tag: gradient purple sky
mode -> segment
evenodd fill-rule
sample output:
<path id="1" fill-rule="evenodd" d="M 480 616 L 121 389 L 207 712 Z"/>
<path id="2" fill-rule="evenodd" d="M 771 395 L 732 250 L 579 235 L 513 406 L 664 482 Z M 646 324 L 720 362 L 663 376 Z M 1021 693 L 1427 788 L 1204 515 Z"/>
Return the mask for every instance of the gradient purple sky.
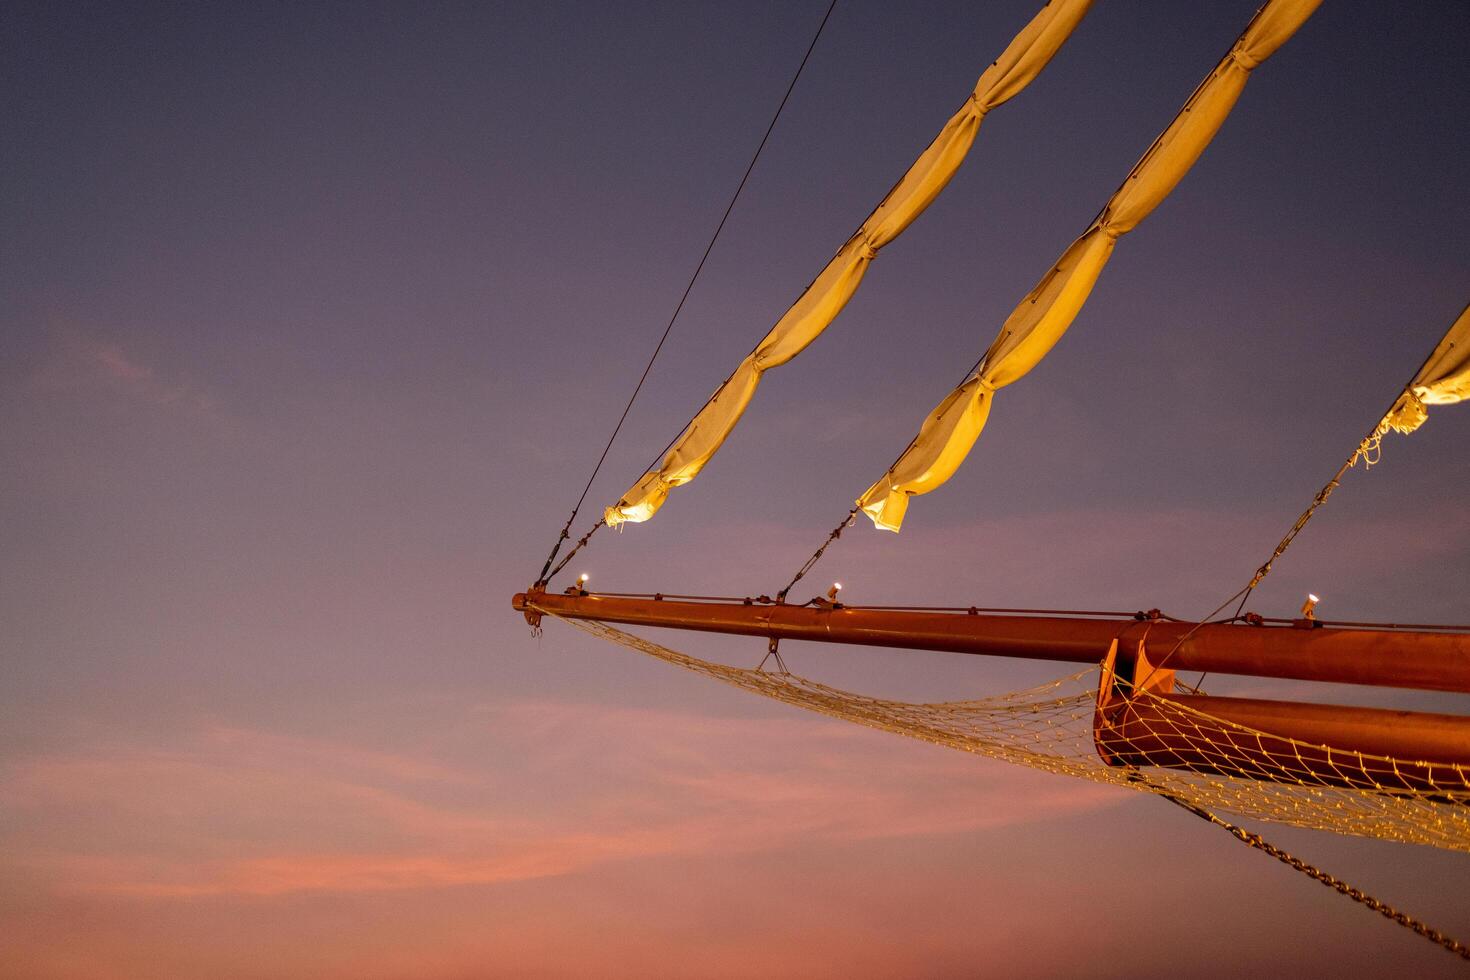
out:
<path id="1" fill-rule="evenodd" d="M 0 15 L 0 832 L 0 974 L 31 977 L 520 976 L 1451 976 L 1453 958 L 1162 803 L 853 728 L 727 690 L 552 625 L 537 642 L 507 604 L 537 571 L 820 17 L 824 4 L 224 5 L 8 4 Z M 1465 304 L 1470 240 L 1470 8 L 1456 0 L 1400 5 L 1331 0 L 1254 78 L 1215 143 L 1168 201 L 1119 250 L 1074 329 L 1035 373 L 1002 394 L 978 450 L 949 486 L 914 503 L 901 536 L 855 528 L 828 556 L 817 581 L 843 580 L 853 601 L 1207 611 L 1244 581 Z M 725 451 L 650 524 L 599 536 L 579 564 L 600 588 L 748 594 L 777 589 L 990 341 L 1007 312 L 1069 243 L 1248 20 L 1257 0 L 1101 2 L 1039 80 L 987 120 L 968 162 L 935 207 L 882 255 L 850 308 L 805 356 L 771 374 Z M 794 297 L 930 138 L 1038 3 L 841 3 L 578 523 L 616 497 Z M 1390 437 L 1381 467 L 1351 475 L 1251 605 L 1289 615 L 1312 588 L 1329 618 L 1470 621 L 1470 408 L 1444 408 L 1414 437 Z M 1464 854 L 1264 827 L 1268 837 L 1463 939 L 1470 935 L 1470 864 Z M 1056 666 L 811 647 L 788 652 L 793 670 L 870 694 L 936 699 L 982 696 L 1057 675 Z M 1216 679 L 1212 690 L 1364 701 L 1370 693 Z M 683 636 L 686 651 L 750 665 L 760 644 Z M 1462 699 L 1408 695 L 1374 701 L 1463 711 Z"/>

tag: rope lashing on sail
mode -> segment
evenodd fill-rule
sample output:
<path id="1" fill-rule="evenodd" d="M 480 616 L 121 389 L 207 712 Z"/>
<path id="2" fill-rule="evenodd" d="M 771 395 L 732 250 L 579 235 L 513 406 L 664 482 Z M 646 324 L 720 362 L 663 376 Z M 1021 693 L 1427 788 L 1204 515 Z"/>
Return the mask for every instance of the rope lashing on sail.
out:
<path id="1" fill-rule="evenodd" d="M 942 192 L 966 157 L 986 114 L 1020 93 L 1043 70 L 1088 11 L 1092 0 L 1050 0 L 1009 44 L 1001 55 L 983 72 L 966 101 L 818 275 L 675 438 L 662 456 L 604 513 L 608 526 L 649 521 L 661 507 L 672 489 L 694 480 L 740 421 L 765 372 L 797 357 L 832 323 L 856 291 L 879 251 L 898 237 Z"/>
<path id="2" fill-rule="evenodd" d="M 1023 378 L 1047 355 L 1079 315 L 1119 239 L 1146 219 L 1182 180 L 1216 135 L 1243 91 L 1251 71 L 1278 50 L 1314 12 L 1321 0 L 1269 0 L 1256 14 L 1228 52 L 1198 86 L 1165 130 L 1158 136 L 1084 232 L 1071 244 L 1012 312 L 970 377 L 948 394 L 924 420 L 918 434 L 895 464 L 857 498 L 857 504 L 879 529 L 900 530 L 911 497 L 931 492 L 948 481 L 962 464 L 983 431 L 997 390 Z"/>
<path id="3" fill-rule="evenodd" d="M 562 545 L 570 536 L 570 530 L 590 489 L 646 380 L 692 290 L 781 115 L 838 1 L 830 0 L 828 7 L 803 57 L 771 119 L 739 183 L 700 258 L 669 320 L 592 471 L 580 496 L 551 550 L 536 581 L 536 585 L 545 585 L 556 574 L 555 570 L 547 574 Z M 581 548 L 606 520 L 599 520 L 576 547 Z M 565 566 L 565 559 L 557 570 Z"/>
<path id="4" fill-rule="evenodd" d="M 1377 449 L 1377 441 L 1390 430 L 1406 434 L 1412 433 L 1427 420 L 1429 406 L 1457 403 L 1470 398 L 1470 304 L 1467 305 L 1380 423 L 1374 437 L 1373 448 Z"/>
<path id="5" fill-rule="evenodd" d="M 1265 840 L 1262 836 L 1221 819 L 1210 811 L 1168 794 L 1160 793 L 1163 798 L 1206 821 L 1227 831 L 1239 841 L 1270 856 L 1326 886 L 1401 925 L 1463 959 L 1470 960 L 1470 947 L 1350 885 Z"/>

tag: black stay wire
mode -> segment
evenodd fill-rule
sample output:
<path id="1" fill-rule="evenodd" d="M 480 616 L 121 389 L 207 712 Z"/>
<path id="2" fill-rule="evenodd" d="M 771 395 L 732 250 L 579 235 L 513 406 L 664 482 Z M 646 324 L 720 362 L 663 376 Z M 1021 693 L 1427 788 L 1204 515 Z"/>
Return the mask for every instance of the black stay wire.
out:
<path id="1" fill-rule="evenodd" d="M 826 11 L 768 126 L 674 310 L 579 497 L 544 564 L 535 584 L 543 586 L 549 581 L 548 573 L 562 545 L 570 536 L 570 530 L 603 463 L 646 379 L 710 254 L 792 93 L 835 7 L 837 0 L 831 0 Z M 579 549 L 604 522 L 599 521 L 578 544 Z"/>

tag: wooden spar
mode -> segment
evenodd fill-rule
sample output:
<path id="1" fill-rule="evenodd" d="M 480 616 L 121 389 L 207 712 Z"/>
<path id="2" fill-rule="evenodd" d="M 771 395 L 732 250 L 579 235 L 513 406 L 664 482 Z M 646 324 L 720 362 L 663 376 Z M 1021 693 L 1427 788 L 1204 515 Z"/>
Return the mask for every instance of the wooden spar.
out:
<path id="1" fill-rule="evenodd" d="M 1194 624 L 1176 622 L 981 614 L 732 602 L 618 598 L 581 593 L 553 594 L 538 591 L 513 597 L 514 608 L 539 621 L 538 609 L 566 618 L 774 638 L 1001 656 L 1080 663 L 1100 663 L 1114 639 L 1136 642 L 1143 636 L 1155 661 L 1166 657 L 1168 669 L 1323 682 L 1470 693 L 1470 634 L 1233 624 L 1203 625 L 1173 650 Z"/>
<path id="2" fill-rule="evenodd" d="M 1156 766 L 1275 782 L 1374 790 L 1463 793 L 1470 778 L 1470 717 L 1357 707 L 1208 696 L 1143 694 L 1100 711 L 1093 736 L 1100 757 L 1111 766 Z"/>
<path id="3" fill-rule="evenodd" d="M 1387 791 L 1462 793 L 1470 778 L 1470 717 L 1346 706 L 1173 694 L 1173 674 L 1178 670 L 1470 693 L 1470 634 L 1226 624 L 1203 626 L 1179 644 L 1193 624 L 1152 620 L 985 614 L 744 602 L 625 598 L 574 592 L 517 594 L 512 605 L 535 625 L 543 612 L 567 618 L 765 637 L 1003 656 L 1104 665 L 1104 686 L 1093 730 L 1098 755 L 1111 766 L 1171 768 L 1283 783 Z M 1134 695 L 1132 678 L 1146 662 L 1142 646 L 1147 646 L 1147 668 Z"/>

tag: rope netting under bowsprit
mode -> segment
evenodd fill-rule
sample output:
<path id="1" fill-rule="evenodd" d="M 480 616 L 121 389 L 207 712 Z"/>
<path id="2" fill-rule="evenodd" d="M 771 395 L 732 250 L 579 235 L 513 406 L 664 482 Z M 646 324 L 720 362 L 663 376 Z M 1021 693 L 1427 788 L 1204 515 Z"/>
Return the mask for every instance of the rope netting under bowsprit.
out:
<path id="1" fill-rule="evenodd" d="M 1204 809 L 1317 830 L 1470 851 L 1470 769 L 1446 764 L 1431 765 L 1327 748 L 1260 732 L 1149 694 L 1137 694 L 1125 723 L 1098 727 L 1099 666 L 1039 687 L 977 700 L 917 704 L 856 695 L 791 673 L 733 667 L 701 660 L 600 622 L 565 619 L 576 628 L 694 672 L 785 703 L 847 721 L 1051 773 L 1078 777 L 1171 797 Z"/>

